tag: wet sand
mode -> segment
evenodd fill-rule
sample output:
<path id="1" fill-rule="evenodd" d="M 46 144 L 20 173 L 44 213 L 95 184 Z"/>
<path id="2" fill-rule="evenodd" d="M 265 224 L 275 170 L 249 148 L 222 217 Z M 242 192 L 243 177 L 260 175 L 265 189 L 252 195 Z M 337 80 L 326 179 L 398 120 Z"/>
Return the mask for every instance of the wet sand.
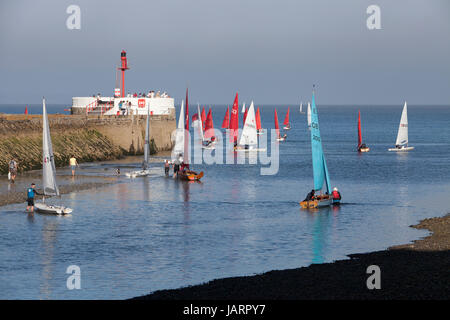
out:
<path id="1" fill-rule="evenodd" d="M 360 300 L 370 299 L 385 300 L 398 299 L 402 300 L 431 299 L 446 300 L 450 298 L 450 213 L 446 217 L 426 219 L 411 227 L 431 230 L 431 235 L 412 243 L 393 247 L 386 250 L 362 254 L 355 254 L 349 255 L 350 260 L 339 260 L 332 263 L 316 264 L 301 268 L 285 270 L 273 271 L 253 276 L 218 279 L 199 285 L 172 290 L 162 290 L 134 299 L 165 300 L 249 300 L 253 299 L 262 300 L 339 300 L 343 299 Z M 381 273 L 381 289 L 368 290 L 366 282 L 370 275 L 366 273 L 369 265 L 376 265 L 380 267 Z"/>

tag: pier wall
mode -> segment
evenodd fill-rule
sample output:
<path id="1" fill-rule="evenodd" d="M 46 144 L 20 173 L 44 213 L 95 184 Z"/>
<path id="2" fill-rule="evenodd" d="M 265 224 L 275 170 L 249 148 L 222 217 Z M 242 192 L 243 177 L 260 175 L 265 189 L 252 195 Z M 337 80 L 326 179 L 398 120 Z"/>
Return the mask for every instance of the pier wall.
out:
<path id="1" fill-rule="evenodd" d="M 146 121 L 146 116 L 97 116 L 75 115 L 48 115 L 56 166 L 66 166 L 70 157 L 74 154 L 79 162 L 98 161 L 116 159 L 128 155 L 138 155 L 143 153 Z M 14 158 L 19 162 L 19 171 L 42 168 L 42 115 L 0 115 L 0 173 L 7 173 L 9 161 Z M 176 128 L 175 115 L 160 115 L 151 117 L 150 126 L 151 152 L 172 150 L 171 132 Z"/>

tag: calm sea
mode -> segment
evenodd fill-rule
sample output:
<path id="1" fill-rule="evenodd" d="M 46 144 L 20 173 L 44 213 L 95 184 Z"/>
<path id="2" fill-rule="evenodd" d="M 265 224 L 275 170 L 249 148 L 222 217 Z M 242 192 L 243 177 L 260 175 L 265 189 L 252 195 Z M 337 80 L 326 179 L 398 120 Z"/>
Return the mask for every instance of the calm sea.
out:
<path id="1" fill-rule="evenodd" d="M 165 178 L 160 164 L 152 164 L 156 173 L 151 177 L 132 180 L 120 177 L 117 183 L 95 191 L 87 190 L 62 196 L 62 201 L 75 210 L 71 217 L 55 217 L 36 214 L 30 219 L 24 211 L 25 203 L 0 207 L 0 299 L 101 299 L 128 298 L 148 293 L 155 290 L 201 283 L 215 278 L 255 274 L 275 269 L 292 268 L 347 258 L 346 254 L 385 249 L 392 245 L 405 243 L 427 235 L 426 231 L 407 228 L 424 218 L 443 215 L 450 211 L 448 196 L 450 189 L 450 107 L 424 106 L 409 106 L 409 141 L 416 149 L 406 154 L 391 153 L 386 150 L 394 145 L 403 104 L 393 106 L 360 106 L 364 140 L 372 150 L 366 155 L 355 152 L 357 141 L 357 108 L 346 106 L 318 106 L 322 138 L 332 185 L 339 187 L 344 201 L 340 208 L 327 208 L 314 212 L 300 210 L 298 203 L 312 187 L 310 139 L 305 114 L 299 114 L 298 106 L 291 106 L 292 130 L 288 131 L 288 140 L 280 144 L 280 170 L 275 176 L 260 176 L 260 165 L 199 165 L 195 168 L 206 172 L 202 182 L 189 184 Z M 75 264 L 81 268 L 81 290 L 68 290 L 66 268 Z M 81 172 L 113 174 L 114 163 L 82 164 Z M 262 106 L 262 127 L 273 128 L 273 106 Z M 221 125 L 225 109 L 218 106 L 212 110 L 216 127 Z M 283 121 L 288 106 L 277 106 L 279 120 Z M 66 168 L 58 170 L 58 174 L 68 173 Z M 122 172 L 132 169 L 123 167 Z"/>

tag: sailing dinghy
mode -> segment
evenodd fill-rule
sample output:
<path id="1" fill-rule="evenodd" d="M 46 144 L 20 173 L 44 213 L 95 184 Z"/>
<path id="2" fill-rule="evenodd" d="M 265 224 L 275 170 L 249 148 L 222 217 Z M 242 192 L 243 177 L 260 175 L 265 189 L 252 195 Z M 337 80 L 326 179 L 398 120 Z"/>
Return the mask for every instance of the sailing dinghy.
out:
<path id="1" fill-rule="evenodd" d="M 265 130 L 262 129 L 261 122 L 260 110 L 258 106 L 256 113 L 256 126 L 257 134 L 260 135 L 264 134 Z"/>
<path id="2" fill-rule="evenodd" d="M 274 114 L 275 128 L 277 136 L 277 141 L 285 141 L 287 137 L 287 134 L 283 134 L 285 135 L 282 137 L 281 136 L 279 128 L 279 124 L 278 119 L 276 108 L 275 109 Z"/>
<path id="3" fill-rule="evenodd" d="M 175 144 L 174 148 L 172 152 L 172 161 L 175 163 L 180 165 L 180 170 L 177 176 L 180 180 L 191 181 L 199 181 L 203 177 L 204 173 L 202 172 L 198 173 L 194 171 L 189 169 L 189 139 L 189 135 L 185 135 L 185 131 L 189 131 L 188 91 L 186 90 L 186 111 L 184 111 L 184 103 L 182 100 L 178 125 L 176 135 Z M 183 162 L 183 156 L 185 160 Z"/>
<path id="4" fill-rule="evenodd" d="M 301 101 L 299 111 L 302 115 L 304 113 L 302 108 L 303 106 Z"/>
<path id="5" fill-rule="evenodd" d="M 202 148 L 207 149 L 215 149 L 214 145 L 216 142 L 216 138 L 214 134 L 214 127 L 212 115 L 212 110 L 210 107 L 205 123 L 205 131 L 203 135 Z"/>
<path id="6" fill-rule="evenodd" d="M 370 150 L 370 148 L 366 146 L 366 144 L 362 142 L 361 124 L 360 110 L 359 112 L 358 110 L 358 146 L 357 148 L 358 152 L 364 153 L 365 152 L 369 152 Z"/>
<path id="7" fill-rule="evenodd" d="M 300 202 L 300 206 L 305 209 L 330 206 L 333 202 L 330 190 L 331 190 L 329 175 L 322 145 L 317 110 L 315 103 L 314 91 L 313 93 L 312 100 L 312 107 L 311 118 L 312 122 L 311 127 L 311 136 L 312 158 L 313 169 L 314 185 L 315 197 L 308 201 L 305 200 Z M 322 190 L 325 184 L 325 194 Z"/>
<path id="8" fill-rule="evenodd" d="M 412 147 L 408 146 L 408 125 L 407 106 L 407 102 L 405 101 L 404 107 L 402 113 L 397 136 L 395 148 L 391 148 L 387 150 L 391 151 L 395 151 L 400 152 L 409 151 L 414 149 L 414 147 Z"/>
<path id="9" fill-rule="evenodd" d="M 291 125 L 289 119 L 289 113 L 290 109 L 289 106 L 283 123 L 284 127 L 282 128 L 285 130 L 289 130 L 291 129 Z"/>
<path id="10" fill-rule="evenodd" d="M 149 168 L 149 155 L 150 151 L 149 140 L 149 108 L 147 109 L 146 128 L 145 138 L 144 151 L 144 159 L 142 165 L 142 169 L 125 173 L 125 175 L 129 178 L 134 178 L 142 176 L 148 176 L 151 172 Z"/>
<path id="11" fill-rule="evenodd" d="M 229 127 L 230 118 L 229 111 L 229 106 L 227 106 L 227 109 L 225 114 L 224 119 L 222 123 L 222 128 L 224 129 L 228 129 Z"/>
<path id="12" fill-rule="evenodd" d="M 238 144 L 235 151 L 264 151 L 267 149 L 259 149 L 258 147 L 257 128 L 255 114 L 253 101 L 252 101 L 246 117 L 241 136 Z"/>
<path id="13" fill-rule="evenodd" d="M 45 196 L 58 196 L 60 195 L 58 187 L 56 181 L 54 156 L 53 154 L 52 145 L 49 127 L 45 102 L 45 97 L 43 100 L 43 169 L 42 173 L 43 177 L 43 202 L 39 202 L 35 204 L 35 208 L 37 212 L 49 214 L 63 215 L 72 213 L 73 209 L 58 205 L 51 205 L 45 203 Z"/>

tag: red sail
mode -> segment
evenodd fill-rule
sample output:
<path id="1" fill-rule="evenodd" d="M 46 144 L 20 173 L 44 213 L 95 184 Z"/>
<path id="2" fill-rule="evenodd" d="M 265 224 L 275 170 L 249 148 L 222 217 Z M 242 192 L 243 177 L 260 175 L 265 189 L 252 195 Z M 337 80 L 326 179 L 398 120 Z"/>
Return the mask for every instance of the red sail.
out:
<path id="1" fill-rule="evenodd" d="M 259 107 L 258 106 L 256 113 L 256 128 L 257 130 L 261 130 L 261 120 Z"/>
<path id="2" fill-rule="evenodd" d="M 231 112 L 230 119 L 230 123 L 229 127 L 230 131 L 230 142 L 237 142 L 238 135 L 239 121 L 239 112 L 238 97 L 238 93 L 236 93 L 236 94 Z"/>
<path id="3" fill-rule="evenodd" d="M 205 109 L 206 108 L 202 107 L 201 117 L 202 123 L 202 128 L 204 132 L 205 130 L 205 126 L 206 116 Z"/>
<path id="4" fill-rule="evenodd" d="M 361 145 L 362 143 L 362 141 L 361 126 L 360 111 L 358 111 L 358 150 Z"/>
<path id="5" fill-rule="evenodd" d="M 279 125 L 277 113 L 276 109 L 275 107 L 275 112 L 274 116 L 275 122 L 275 127 L 278 139 L 280 136 Z"/>
<path id="6" fill-rule="evenodd" d="M 222 128 L 227 129 L 229 128 L 229 107 L 227 107 L 226 113 L 224 117 L 224 119 L 222 124 Z"/>
<path id="7" fill-rule="evenodd" d="M 183 160 L 187 168 L 189 168 L 189 140 L 186 138 L 189 138 L 189 135 L 185 134 L 184 149 L 184 151 Z M 189 113 L 188 94 L 188 87 L 186 90 L 186 100 L 185 119 L 185 131 L 189 132 Z"/>
<path id="8" fill-rule="evenodd" d="M 212 111 L 210 107 L 208 114 L 206 118 L 205 127 L 205 131 L 204 135 L 205 139 L 209 139 L 214 136 L 214 128 L 212 116 Z"/>
<path id="9" fill-rule="evenodd" d="M 248 113 L 248 109 L 246 108 L 244 113 L 243 120 L 243 124 L 245 124 L 245 121 Z"/>
<path id="10" fill-rule="evenodd" d="M 283 125 L 289 125 L 289 106 L 284 120 Z"/>

